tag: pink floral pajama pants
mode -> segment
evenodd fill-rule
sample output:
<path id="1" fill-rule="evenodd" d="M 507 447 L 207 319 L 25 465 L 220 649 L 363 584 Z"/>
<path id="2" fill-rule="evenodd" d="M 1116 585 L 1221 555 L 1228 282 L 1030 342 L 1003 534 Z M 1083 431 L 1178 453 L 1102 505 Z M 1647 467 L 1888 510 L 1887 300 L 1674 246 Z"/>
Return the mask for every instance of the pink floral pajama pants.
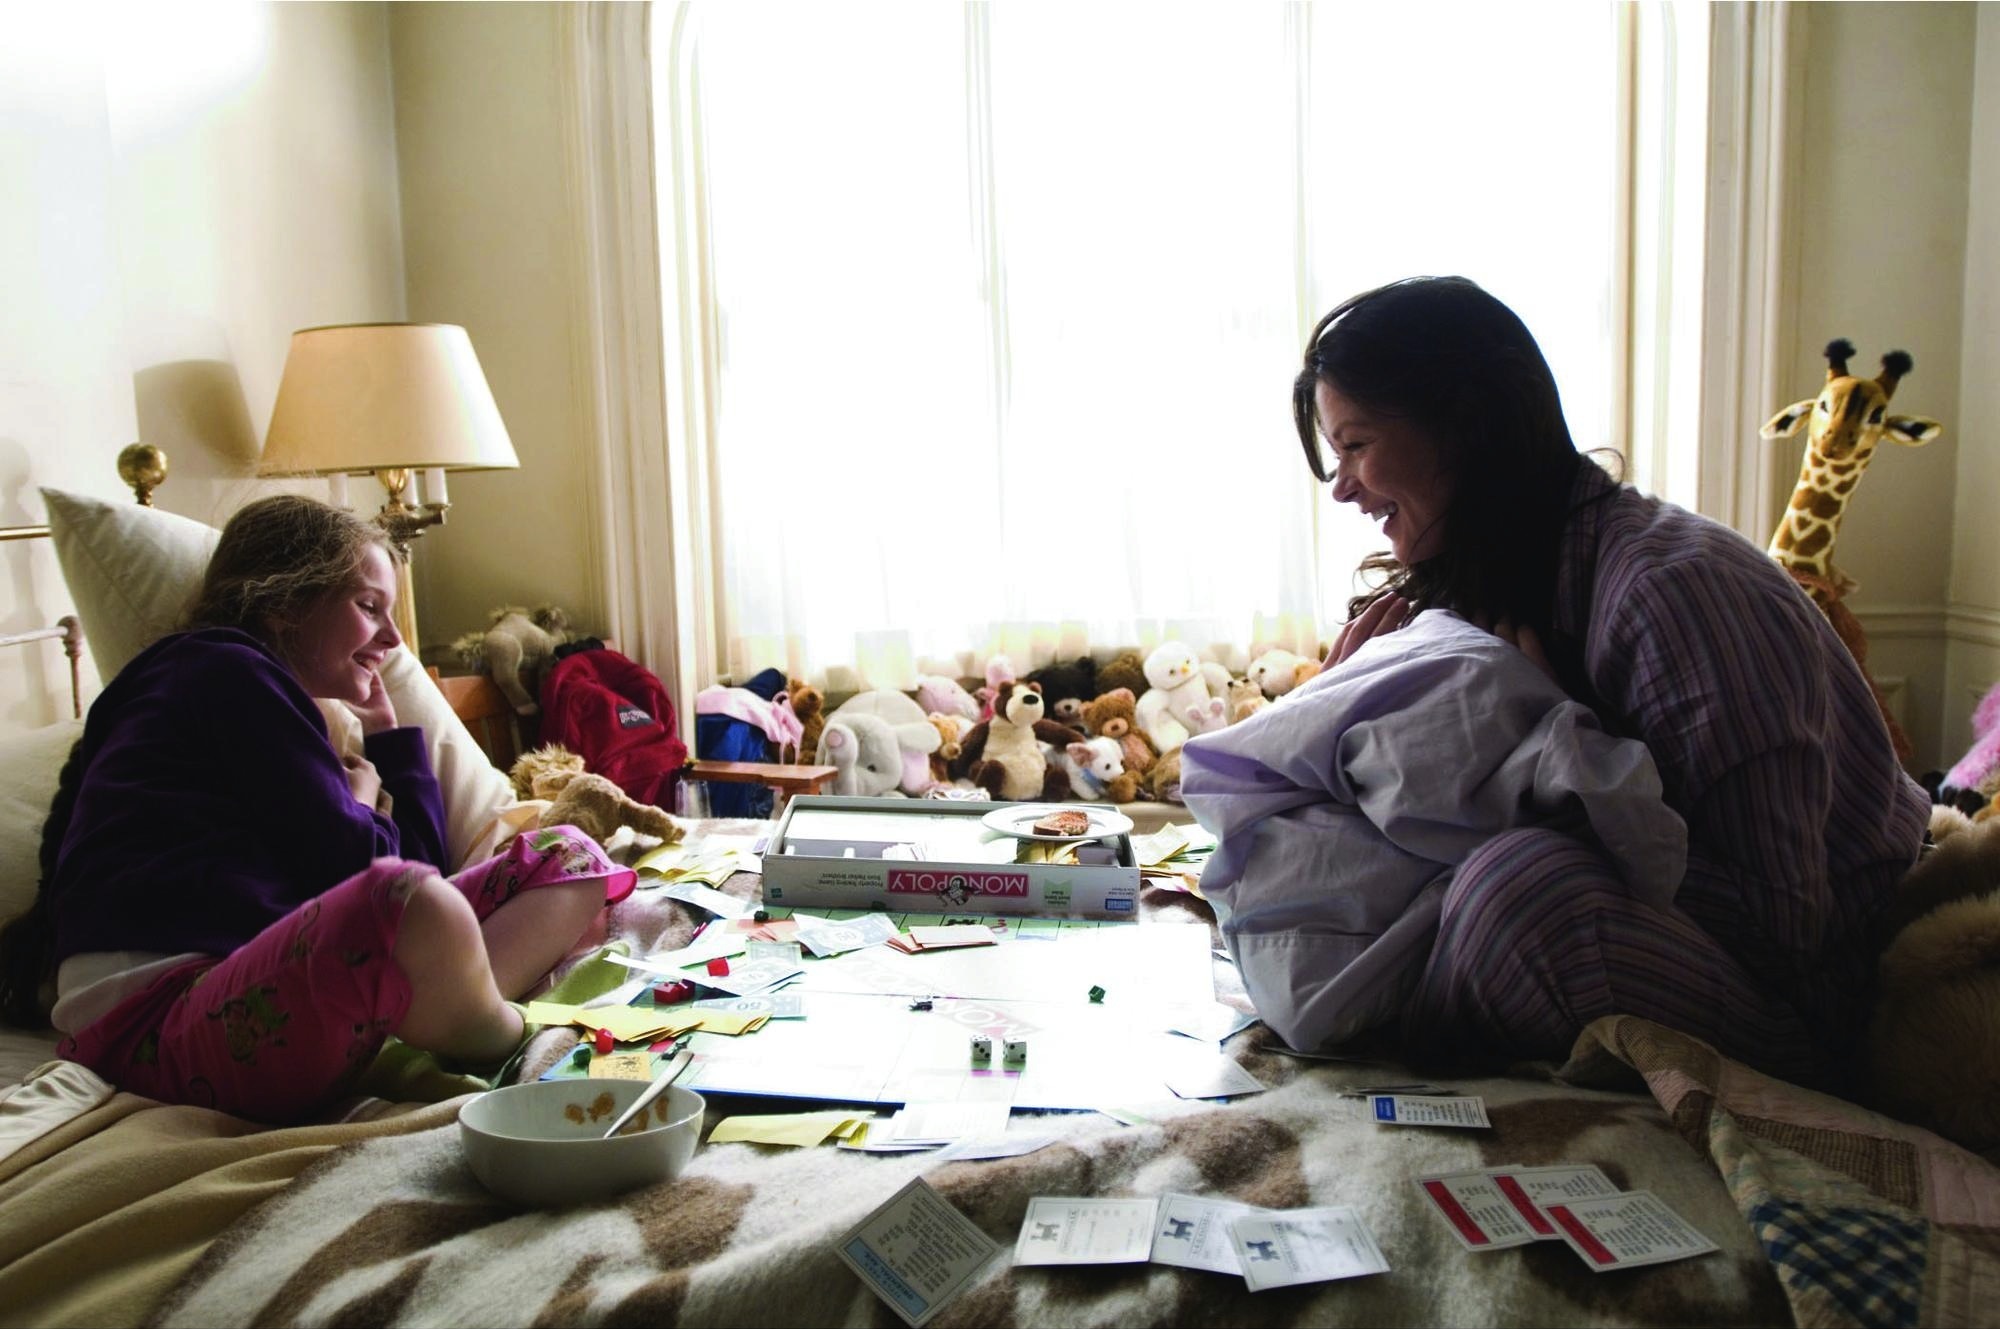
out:
<path id="1" fill-rule="evenodd" d="M 407 877 L 435 874 L 429 865 L 384 858 L 295 909 L 224 958 L 193 960 L 158 979 L 61 1044 L 60 1055 L 88 1066 L 124 1090 L 165 1101 L 211 1107 L 256 1120 L 279 1123 L 304 1118 L 356 1079 L 409 1011 L 411 986 L 393 955 L 407 893 L 395 890 Z M 630 894 L 635 873 L 612 863 L 589 837 L 565 826 L 522 834 L 501 854 L 448 878 L 483 921 L 522 892 L 571 882 L 603 880 L 608 904 Z"/>

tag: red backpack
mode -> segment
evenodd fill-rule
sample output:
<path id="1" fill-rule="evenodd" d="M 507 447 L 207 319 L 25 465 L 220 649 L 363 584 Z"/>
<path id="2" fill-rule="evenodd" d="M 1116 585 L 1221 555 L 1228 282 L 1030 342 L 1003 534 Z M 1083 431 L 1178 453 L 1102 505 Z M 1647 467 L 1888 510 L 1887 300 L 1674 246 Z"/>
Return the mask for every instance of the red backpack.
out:
<path id="1" fill-rule="evenodd" d="M 598 648 L 579 651 L 558 662 L 543 682 L 541 741 L 566 747 L 583 758 L 588 770 L 612 780 L 634 799 L 672 810 L 677 785 L 689 755 L 678 735 L 675 709 L 662 683 L 651 671 L 613 650 Z"/>

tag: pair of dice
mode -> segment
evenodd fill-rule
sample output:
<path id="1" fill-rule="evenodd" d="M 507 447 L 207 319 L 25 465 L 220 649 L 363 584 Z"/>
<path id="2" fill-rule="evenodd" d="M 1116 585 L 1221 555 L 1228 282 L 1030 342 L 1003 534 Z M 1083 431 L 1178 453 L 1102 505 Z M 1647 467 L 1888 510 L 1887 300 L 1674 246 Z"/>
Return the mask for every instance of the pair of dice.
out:
<path id="1" fill-rule="evenodd" d="M 976 1035 L 970 1039 L 971 1060 L 978 1064 L 988 1064 L 992 1061 L 994 1040 L 990 1036 Z M 1007 1064 L 1024 1064 L 1027 1056 L 1027 1045 L 1025 1040 L 1010 1040 L 1003 1042 L 1003 1062 Z"/>

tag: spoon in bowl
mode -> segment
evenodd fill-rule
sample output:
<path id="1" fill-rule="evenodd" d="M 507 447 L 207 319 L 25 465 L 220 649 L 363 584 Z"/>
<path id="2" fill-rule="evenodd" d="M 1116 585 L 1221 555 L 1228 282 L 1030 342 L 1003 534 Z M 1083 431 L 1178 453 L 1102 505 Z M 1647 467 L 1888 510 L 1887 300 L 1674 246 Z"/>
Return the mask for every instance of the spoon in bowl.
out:
<path id="1" fill-rule="evenodd" d="M 644 1112 L 672 1082 L 688 1062 L 687 1038 L 683 1037 L 676 1041 L 669 1051 L 666 1063 L 650 1084 L 628 1108 L 617 1117 L 601 1138 L 608 1139 L 614 1136 L 632 1120 Z"/>

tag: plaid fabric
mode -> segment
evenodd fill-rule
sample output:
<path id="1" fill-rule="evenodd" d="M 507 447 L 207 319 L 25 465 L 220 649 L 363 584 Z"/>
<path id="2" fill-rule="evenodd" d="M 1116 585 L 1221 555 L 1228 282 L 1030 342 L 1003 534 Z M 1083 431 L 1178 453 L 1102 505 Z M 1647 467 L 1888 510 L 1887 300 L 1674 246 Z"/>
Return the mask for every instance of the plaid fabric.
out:
<path id="1" fill-rule="evenodd" d="M 1781 1280 L 1794 1297 L 1822 1294 L 1847 1313 L 1855 1324 L 1897 1329 L 1920 1324 L 1921 1291 L 1931 1226 L 1919 1217 L 1894 1210 L 1841 1206 L 1820 1208 L 1775 1198 L 1750 1205 L 1745 1213 Z"/>

